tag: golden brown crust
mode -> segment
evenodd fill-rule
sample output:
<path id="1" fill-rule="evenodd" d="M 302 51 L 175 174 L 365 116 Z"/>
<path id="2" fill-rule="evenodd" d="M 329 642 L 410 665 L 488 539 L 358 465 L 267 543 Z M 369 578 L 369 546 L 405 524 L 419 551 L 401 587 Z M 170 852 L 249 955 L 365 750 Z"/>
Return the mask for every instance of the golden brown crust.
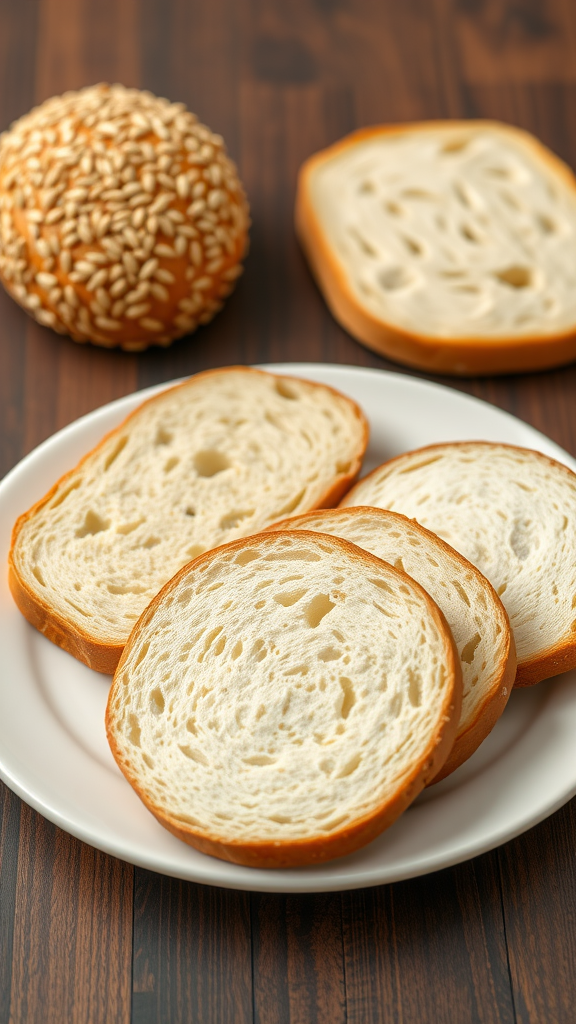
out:
<path id="1" fill-rule="evenodd" d="M 479 570 L 462 555 L 436 535 L 415 521 L 397 512 L 366 506 L 347 506 L 343 509 L 327 510 L 324 514 L 328 517 L 337 520 L 341 511 L 361 516 L 367 513 L 410 523 L 411 528 L 416 532 L 433 539 L 434 543 L 461 565 L 462 569 L 475 577 L 479 585 L 491 591 L 495 609 L 499 612 L 500 624 L 505 641 L 505 650 L 501 659 L 500 672 L 494 675 L 491 688 L 486 692 L 484 700 L 478 707 L 474 718 L 462 732 L 458 731 L 449 755 L 440 772 L 427 785 L 435 783 L 453 772 L 471 756 L 491 731 L 507 704 L 516 674 L 516 649 L 507 613 L 500 599 L 492 586 Z M 306 523 L 316 515 L 312 512 L 286 519 L 268 528 L 272 533 L 283 530 L 306 530 Z"/>
<path id="2" fill-rule="evenodd" d="M 147 625 L 164 597 L 189 574 L 209 562 L 216 552 L 237 550 L 247 546 L 269 542 L 278 534 L 265 531 L 202 554 L 180 570 L 162 589 L 147 607 L 134 627 L 119 662 L 109 694 L 105 720 L 107 737 L 113 755 L 120 769 L 145 805 L 163 826 L 178 838 L 202 852 L 230 862 L 258 868 L 289 868 L 316 864 L 349 854 L 367 844 L 392 825 L 423 789 L 439 772 L 453 745 L 461 710 L 462 696 L 462 678 L 460 662 L 453 638 L 442 612 L 424 589 L 403 571 L 389 565 L 370 553 L 341 538 L 329 537 L 364 563 L 383 565 L 420 592 L 444 639 L 444 666 L 449 682 L 446 688 L 438 726 L 426 749 L 403 784 L 401 790 L 370 813 L 352 824 L 331 834 L 298 841 L 257 842 L 233 841 L 200 831 L 166 813 L 144 794 L 133 772 L 122 756 L 112 730 L 112 708 L 117 687 L 121 685 L 122 669 L 140 629 Z M 317 533 L 300 531 L 312 540 L 318 537 Z"/>
<path id="3" fill-rule="evenodd" d="M 457 126 L 469 131 L 489 127 L 510 132 L 531 148 L 537 157 L 549 165 L 555 175 L 560 177 L 570 189 L 576 192 L 576 179 L 569 167 L 527 132 L 499 122 L 479 121 L 435 121 L 376 126 L 355 131 L 330 147 L 308 158 L 300 169 L 295 211 L 296 231 L 318 284 L 333 315 L 349 333 L 374 351 L 397 362 L 431 372 L 468 376 L 480 374 L 500 374 L 533 371 L 565 364 L 576 358 L 576 327 L 553 334 L 536 334 L 532 336 L 474 337 L 457 338 L 432 336 L 403 330 L 376 317 L 360 304 L 351 288 L 346 274 L 324 234 L 311 199 L 310 180 L 316 169 L 342 151 L 370 137 Z"/>
<path id="4" fill-rule="evenodd" d="M 59 489 L 64 487 L 67 481 L 78 473 L 85 461 L 93 456 L 112 438 L 125 430 L 131 419 L 150 403 L 156 401 L 158 396 L 154 395 L 143 402 L 126 417 L 119 426 L 108 432 L 97 445 L 82 458 L 75 468 L 63 475 L 46 494 L 27 511 L 20 516 L 13 527 L 8 561 L 9 565 L 9 586 L 18 608 L 28 621 L 50 640 L 96 671 L 111 675 L 115 670 L 124 646 L 116 642 L 105 643 L 91 636 L 88 631 L 65 619 L 31 588 L 19 572 L 15 557 L 15 549 L 22 527 L 45 506 Z M 348 470 L 335 480 L 333 484 L 320 499 L 316 507 L 320 508 L 334 506 L 349 489 L 358 476 L 368 442 L 369 432 L 368 422 L 359 406 L 351 399 L 327 385 L 319 385 L 350 404 L 362 428 L 362 443 Z M 293 380 L 314 386 L 315 382 L 293 377 L 272 374 L 245 366 L 233 366 L 204 371 L 166 391 L 172 391 L 191 386 L 207 377 L 232 371 L 263 375 L 281 380 Z"/>
<path id="5" fill-rule="evenodd" d="M 514 686 L 521 687 L 530 686 L 576 667 L 576 633 L 561 639 L 557 644 L 533 658 L 517 664 Z M 504 448 L 519 452 L 529 452 L 547 463 L 552 467 L 574 477 L 573 471 L 565 465 L 536 450 L 499 442 L 495 444 L 487 441 L 472 441 L 468 440 L 443 444 L 434 444 L 400 454 L 377 467 L 364 477 L 358 486 L 363 486 L 367 480 L 381 471 L 384 466 L 388 467 L 408 457 L 422 452 L 443 451 L 448 447 L 462 447 L 469 445 Z M 347 499 L 353 498 L 355 487 L 352 487 L 345 497 Z M 341 502 L 339 507 L 349 507 Z"/>

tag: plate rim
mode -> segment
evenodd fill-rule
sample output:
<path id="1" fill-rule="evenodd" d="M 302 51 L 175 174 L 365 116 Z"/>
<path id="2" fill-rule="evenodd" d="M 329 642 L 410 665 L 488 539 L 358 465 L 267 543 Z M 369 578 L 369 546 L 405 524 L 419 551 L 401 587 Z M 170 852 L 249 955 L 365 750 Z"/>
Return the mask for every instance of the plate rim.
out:
<path id="1" fill-rule="evenodd" d="M 343 863 L 342 878 L 337 867 L 329 877 L 298 881 L 301 872 L 284 871 L 280 873 L 248 868 L 235 872 L 236 877 L 226 877 L 226 872 L 241 867 L 206 856 L 206 865 L 192 864 L 188 874 L 159 863 L 157 855 L 127 851 L 121 838 L 105 841 L 89 829 L 40 797 L 4 763 L 4 754 L 0 748 L 0 777 L 13 792 L 46 818 L 70 834 L 109 855 L 148 870 L 199 883 L 240 890 L 284 893 L 303 893 L 352 890 L 417 877 L 450 867 L 481 855 L 515 838 L 552 815 L 576 794 L 576 775 L 555 791 L 555 800 L 510 828 L 504 824 L 487 835 L 485 841 L 472 844 L 474 848 L 455 849 L 451 857 L 444 854 L 413 856 L 403 869 L 376 866 L 367 870 L 360 867 L 353 879 Z M 469 403 L 494 410 L 511 423 L 520 424 L 534 440 L 534 445 L 541 441 L 545 453 L 576 470 L 576 460 L 555 442 L 530 424 L 497 406 L 455 388 L 404 373 L 346 364 L 318 363 L 268 363 L 255 366 L 269 372 L 314 378 L 317 373 L 352 374 L 372 380 L 383 376 L 391 382 L 401 381 L 418 390 L 447 392 Z M 50 450 L 64 444 L 85 425 L 108 419 L 120 410 L 128 412 L 140 402 L 180 382 L 184 377 L 141 389 L 102 405 L 55 432 L 23 457 L 0 481 L 0 506 L 7 490 Z M 340 384 L 332 384 L 346 393 L 344 378 Z M 339 861 L 328 862 L 336 867 Z"/>

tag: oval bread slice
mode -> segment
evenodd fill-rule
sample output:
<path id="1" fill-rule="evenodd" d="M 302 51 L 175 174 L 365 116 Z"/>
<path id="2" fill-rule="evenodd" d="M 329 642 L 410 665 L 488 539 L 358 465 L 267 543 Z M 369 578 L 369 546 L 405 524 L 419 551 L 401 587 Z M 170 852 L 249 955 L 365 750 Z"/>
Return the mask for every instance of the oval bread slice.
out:
<path id="1" fill-rule="evenodd" d="M 453 742 L 460 711 L 462 687 L 459 660 L 445 618 L 426 592 L 405 574 L 342 539 L 311 533 L 262 533 L 206 553 L 180 571 L 153 600 L 134 629 L 114 677 L 107 709 L 107 732 L 111 749 L 123 773 L 161 824 L 187 843 L 222 859 L 257 867 L 285 867 L 317 863 L 355 851 L 393 823 L 444 763 Z"/>
<path id="2" fill-rule="evenodd" d="M 366 420 L 356 403 L 327 386 L 240 367 L 205 372 L 144 402 L 20 519 L 14 527 L 9 563 L 10 586 L 17 605 L 29 621 L 54 642 L 97 671 L 112 673 L 136 620 L 152 598 L 182 565 L 214 546 L 258 531 L 291 512 L 336 504 L 358 474 L 369 434 Z"/>
<path id="3" fill-rule="evenodd" d="M 542 369 L 576 358 L 576 180 L 570 168 L 530 134 L 505 123 L 478 121 L 436 121 L 363 128 L 306 160 L 300 172 L 296 205 L 296 229 L 315 276 L 335 317 L 358 340 L 393 360 L 433 372 L 466 375 Z"/>
<path id="4" fill-rule="evenodd" d="M 576 667 L 576 476 L 569 468 L 535 451 L 489 442 L 464 442 L 430 446 L 400 456 L 375 469 L 347 494 L 341 505 L 371 505 L 393 510 L 413 518 L 458 550 L 489 579 L 506 608 L 515 639 L 518 663 L 515 685 L 525 686 Z"/>
<path id="5" fill-rule="evenodd" d="M 433 782 L 440 781 L 466 761 L 490 732 L 507 703 L 516 673 L 516 658 L 514 642 L 505 609 L 490 583 L 471 563 L 437 536 L 403 515 L 370 507 L 357 507 L 312 512 L 277 523 L 271 530 L 311 530 L 344 538 L 405 572 L 419 583 L 440 607 L 451 630 L 461 662 L 463 685 L 462 709 L 455 742 L 447 760 Z"/>

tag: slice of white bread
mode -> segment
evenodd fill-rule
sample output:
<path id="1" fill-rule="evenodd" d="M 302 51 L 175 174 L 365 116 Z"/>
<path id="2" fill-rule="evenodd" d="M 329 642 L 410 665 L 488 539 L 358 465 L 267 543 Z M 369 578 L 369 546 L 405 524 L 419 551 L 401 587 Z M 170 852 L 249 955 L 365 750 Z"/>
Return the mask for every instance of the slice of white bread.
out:
<path id="1" fill-rule="evenodd" d="M 576 179 L 569 168 L 529 133 L 496 121 L 435 121 L 361 129 L 307 160 L 300 171 L 296 208 L 296 229 L 314 274 L 333 314 L 352 335 L 386 357 L 430 371 L 463 374 L 493 373 L 531 370 L 560 364 L 576 358 Z"/>
<path id="2" fill-rule="evenodd" d="M 515 638 L 518 663 L 515 685 L 525 686 L 576 667 L 576 476 L 569 468 L 535 451 L 489 442 L 466 442 L 435 445 L 402 455 L 374 470 L 347 494 L 341 505 L 371 505 L 393 510 L 413 518 L 458 550 L 489 579 L 505 606 Z"/>
<path id="3" fill-rule="evenodd" d="M 368 436 L 367 422 L 357 404 L 327 386 L 241 367 L 204 372 L 146 401 L 15 523 L 9 562 L 10 586 L 17 605 L 29 621 L 51 640 L 96 670 L 113 673 L 133 625 L 150 600 L 181 566 L 208 549 L 259 530 L 292 512 L 336 504 L 359 472 Z"/>
<path id="4" fill-rule="evenodd" d="M 117 763 L 146 805 L 168 830 L 202 851 L 230 861 L 258 867 L 285 867 L 316 863 L 352 852 L 391 825 L 445 762 L 454 738 L 462 702 L 460 663 L 445 618 L 430 597 L 412 578 L 346 541 L 314 533 L 262 533 L 206 553 L 178 573 L 147 608 L 132 633 L 114 677 L 107 708 L 107 735 Z"/>
<path id="5" fill-rule="evenodd" d="M 463 683 L 462 709 L 455 741 L 449 756 L 434 781 L 440 781 L 466 761 L 490 732 L 507 703 L 516 675 L 515 645 L 505 609 L 490 583 L 471 563 L 437 536 L 403 515 L 370 507 L 355 507 L 313 512 L 282 521 L 269 530 L 311 530 L 344 538 L 407 573 L 427 591 L 442 611 L 451 630 L 460 659 Z"/>

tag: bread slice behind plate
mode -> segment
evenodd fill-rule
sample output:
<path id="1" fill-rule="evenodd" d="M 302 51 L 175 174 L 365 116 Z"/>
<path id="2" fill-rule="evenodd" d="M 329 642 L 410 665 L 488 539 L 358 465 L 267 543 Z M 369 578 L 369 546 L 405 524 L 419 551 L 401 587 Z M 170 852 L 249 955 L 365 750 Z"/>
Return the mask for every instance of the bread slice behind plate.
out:
<path id="1" fill-rule="evenodd" d="M 433 781 L 440 781 L 466 761 L 486 737 L 503 711 L 514 683 L 516 664 L 515 646 L 506 611 L 490 583 L 471 563 L 437 536 L 403 515 L 370 507 L 353 507 L 313 512 L 281 521 L 269 530 L 311 530 L 344 538 L 405 572 L 420 584 L 440 607 L 451 630 L 460 658 L 463 682 L 462 710 L 454 744 L 447 760 Z"/>
<path id="2" fill-rule="evenodd" d="M 515 638 L 518 663 L 515 685 L 525 686 L 576 667 L 576 476 L 568 467 L 536 451 L 497 443 L 467 441 L 429 446 L 397 457 L 374 470 L 346 495 L 341 506 L 372 505 L 407 515 L 438 535 L 472 562 L 490 581 L 505 606 Z"/>
<path id="3" fill-rule="evenodd" d="M 107 735 L 118 765 L 151 812 L 176 836 L 202 851 L 232 862 L 258 867 L 289 867 L 317 863 L 355 851 L 392 824 L 443 765 L 452 745 L 460 712 L 462 686 L 459 660 L 445 618 L 426 592 L 405 574 L 340 538 L 304 532 L 267 533 L 245 538 L 207 553 L 182 569 L 149 605 L 134 629 L 114 677 L 107 708 Z"/>
<path id="4" fill-rule="evenodd" d="M 367 422 L 356 403 L 325 385 L 240 367 L 204 372 L 147 400 L 18 520 L 14 528 L 9 563 L 10 588 L 21 612 L 47 637 L 96 670 L 113 673 L 133 625 L 150 600 L 182 565 L 212 547 L 257 531 L 290 513 L 337 503 L 359 471 L 368 436 Z"/>

